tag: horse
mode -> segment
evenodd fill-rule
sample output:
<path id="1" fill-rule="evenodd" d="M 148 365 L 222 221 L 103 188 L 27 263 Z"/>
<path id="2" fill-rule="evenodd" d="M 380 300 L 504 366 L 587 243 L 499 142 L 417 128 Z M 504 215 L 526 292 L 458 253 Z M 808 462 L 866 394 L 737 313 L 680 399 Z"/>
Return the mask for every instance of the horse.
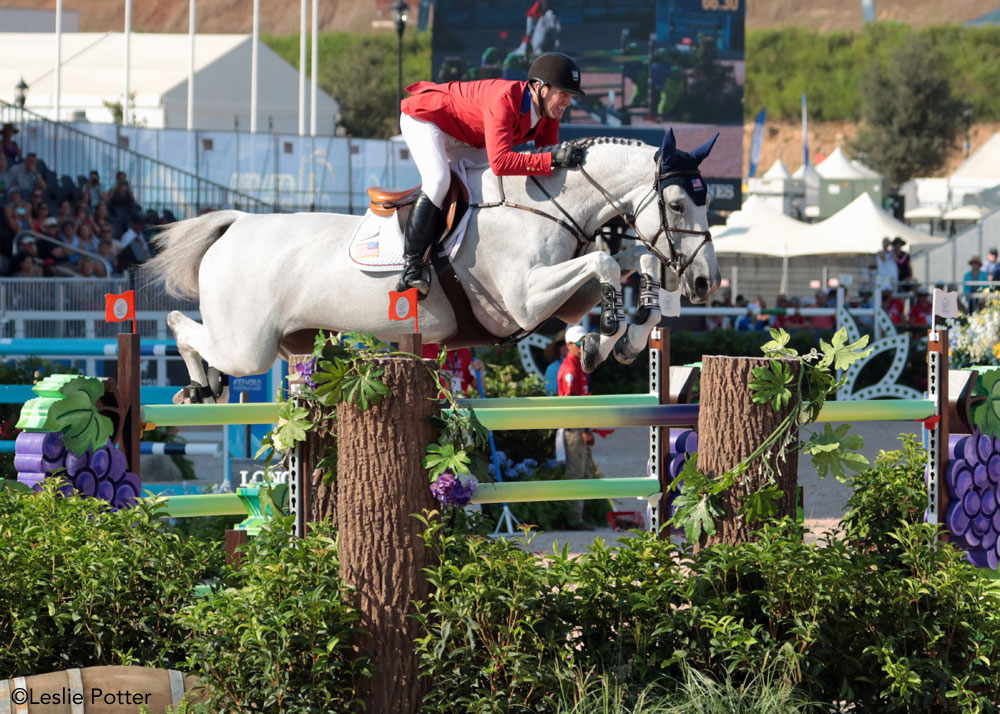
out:
<path id="1" fill-rule="evenodd" d="M 698 168 L 718 136 L 689 153 L 677 149 L 672 129 L 659 148 L 632 140 L 612 138 L 576 140 L 586 150 L 582 165 L 543 176 L 498 178 L 487 165 L 468 170 L 469 216 L 463 241 L 452 261 L 454 276 L 467 296 L 472 315 L 460 321 L 438 275 L 417 308 L 423 341 L 441 343 L 451 348 L 501 343 L 532 331 L 552 316 L 574 325 L 600 303 L 599 331 L 588 333 L 582 344 L 582 367 L 590 373 L 613 352 L 620 362 L 630 364 L 645 346 L 650 331 L 660 322 L 661 265 L 666 267 L 666 287 L 683 292 L 693 303 L 704 303 L 721 280 L 708 226 L 706 191 Z M 221 393 L 220 375 L 242 376 L 267 372 L 277 357 L 310 352 L 316 332 L 368 332 L 385 341 L 397 340 L 401 325 L 388 317 L 389 295 L 399 277 L 393 273 L 365 273 L 350 263 L 346 248 L 363 217 L 328 213 L 256 214 L 224 209 L 172 224 L 155 239 L 159 252 L 144 268 L 174 296 L 198 298 L 202 324 L 175 310 L 166 317 L 193 383 L 187 391 L 210 401 Z M 594 235 L 612 219 L 622 221 L 635 233 L 637 243 L 614 256 L 594 248 Z M 638 308 L 631 324 L 626 324 L 620 282 L 638 269 L 640 276 Z M 470 322 L 479 322 L 480 331 L 470 333 Z"/>

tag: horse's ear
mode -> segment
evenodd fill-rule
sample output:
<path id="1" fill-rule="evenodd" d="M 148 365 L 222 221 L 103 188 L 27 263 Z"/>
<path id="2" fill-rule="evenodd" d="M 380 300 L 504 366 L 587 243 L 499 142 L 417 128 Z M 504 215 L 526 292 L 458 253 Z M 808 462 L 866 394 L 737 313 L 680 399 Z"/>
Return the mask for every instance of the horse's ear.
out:
<path id="1" fill-rule="evenodd" d="M 700 164 L 710 153 L 715 143 L 719 136 L 719 133 L 715 133 L 717 134 L 710 140 L 693 150 L 690 155 Z"/>
<path id="2" fill-rule="evenodd" d="M 666 132 L 660 148 L 654 158 L 658 162 L 669 164 L 676 150 L 676 142 L 673 130 L 671 127 Z"/>

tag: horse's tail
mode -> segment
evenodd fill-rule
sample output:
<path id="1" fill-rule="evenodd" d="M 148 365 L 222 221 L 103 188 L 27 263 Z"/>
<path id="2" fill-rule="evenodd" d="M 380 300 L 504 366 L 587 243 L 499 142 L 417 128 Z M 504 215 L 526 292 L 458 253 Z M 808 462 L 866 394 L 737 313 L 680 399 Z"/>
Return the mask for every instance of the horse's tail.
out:
<path id="1" fill-rule="evenodd" d="M 199 269 L 202 258 L 209 249 L 243 213 L 234 210 L 212 212 L 198 217 L 174 223 L 153 239 L 159 251 L 157 255 L 143 265 L 143 271 L 151 277 L 153 283 L 162 283 L 169 294 L 179 297 L 197 298 L 199 291 Z"/>

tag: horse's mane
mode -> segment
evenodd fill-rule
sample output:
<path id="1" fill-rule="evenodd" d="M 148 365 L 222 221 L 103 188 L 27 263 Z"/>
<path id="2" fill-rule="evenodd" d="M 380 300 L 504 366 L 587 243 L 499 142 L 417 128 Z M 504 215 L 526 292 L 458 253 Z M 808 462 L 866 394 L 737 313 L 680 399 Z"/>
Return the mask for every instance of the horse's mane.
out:
<path id="1" fill-rule="evenodd" d="M 585 149 L 595 145 L 608 144 L 627 146 L 649 146 L 640 140 L 621 137 L 595 136 L 570 140 L 566 142 Z M 558 145 L 533 148 L 529 153 L 545 153 L 553 151 Z"/>

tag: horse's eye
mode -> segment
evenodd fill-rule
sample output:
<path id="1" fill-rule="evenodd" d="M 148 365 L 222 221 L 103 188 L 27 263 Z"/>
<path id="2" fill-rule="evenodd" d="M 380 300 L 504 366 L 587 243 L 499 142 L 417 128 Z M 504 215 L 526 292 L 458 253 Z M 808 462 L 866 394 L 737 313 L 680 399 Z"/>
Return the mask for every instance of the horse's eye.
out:
<path id="1" fill-rule="evenodd" d="M 670 201 L 669 204 L 669 208 L 673 211 L 679 213 L 683 211 L 683 201 Z"/>

